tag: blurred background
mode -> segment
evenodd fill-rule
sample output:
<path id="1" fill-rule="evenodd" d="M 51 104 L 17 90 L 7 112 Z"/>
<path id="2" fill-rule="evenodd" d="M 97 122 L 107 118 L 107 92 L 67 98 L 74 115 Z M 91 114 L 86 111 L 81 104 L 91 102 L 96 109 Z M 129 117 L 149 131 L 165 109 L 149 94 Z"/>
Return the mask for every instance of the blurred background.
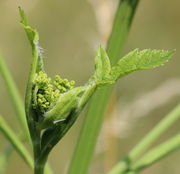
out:
<path id="1" fill-rule="evenodd" d="M 131 148 L 179 102 L 180 96 L 180 35 L 180 10 L 179 12 L 180 1 L 176 0 L 171 1 L 167 0 L 142 0 L 139 5 L 124 52 L 124 54 L 135 48 L 139 48 L 176 49 L 176 53 L 172 60 L 164 66 L 157 69 L 134 73 L 120 80 L 116 86 L 110 102 L 108 106 L 108 112 L 99 139 L 93 161 L 91 166 L 90 173 L 97 174 L 103 174 L 110 170 L 114 164 L 125 156 Z M 78 0 L 74 1 L 66 0 L 55 0 L 51 1 L 37 0 L 30 1 L 18 0 L 0 0 L 0 51 L 8 65 L 11 71 L 23 98 L 24 96 L 29 68 L 31 61 L 31 52 L 30 47 L 24 32 L 19 22 L 18 6 L 20 6 L 26 11 L 31 25 L 39 31 L 40 37 L 40 43 L 43 48 L 45 65 L 46 70 L 51 77 L 57 74 L 67 78 L 76 80 L 77 85 L 84 84 L 93 72 L 94 68 L 94 59 L 95 51 L 100 43 L 105 46 L 111 27 L 113 17 L 116 9 L 118 0 Z M 62 173 L 66 170 L 71 158 L 79 133 L 80 128 L 83 121 L 83 113 L 73 127 L 57 146 L 50 155 L 49 160 L 55 173 Z M 142 172 L 142 174 L 179 174 L 180 152 L 179 150 L 172 155 Z M 16 132 L 21 128 L 16 120 L 15 114 L 5 87 L 2 78 L 0 78 L 0 112 L 5 118 Z M 10 159 L 7 174 L 32 173 L 15 151 Z M 180 122 L 177 122 L 166 134 L 161 137 L 157 143 L 161 142 L 170 137 L 179 131 Z M 0 135 L 0 148 L 2 149 L 6 142 L 2 135 Z"/>

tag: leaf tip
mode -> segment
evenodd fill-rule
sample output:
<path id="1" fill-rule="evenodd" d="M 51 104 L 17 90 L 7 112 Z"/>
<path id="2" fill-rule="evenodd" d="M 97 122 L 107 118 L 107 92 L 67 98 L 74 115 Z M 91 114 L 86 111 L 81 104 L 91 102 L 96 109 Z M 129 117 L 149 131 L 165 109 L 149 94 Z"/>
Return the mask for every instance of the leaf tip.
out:
<path id="1" fill-rule="evenodd" d="M 28 21 L 24 11 L 20 6 L 18 7 L 19 11 L 20 19 L 21 17 L 20 23 L 26 26 L 28 25 Z"/>
<path id="2" fill-rule="evenodd" d="M 170 57 L 174 55 L 176 51 L 176 49 L 172 49 L 174 50 L 169 50 L 169 55 Z"/>

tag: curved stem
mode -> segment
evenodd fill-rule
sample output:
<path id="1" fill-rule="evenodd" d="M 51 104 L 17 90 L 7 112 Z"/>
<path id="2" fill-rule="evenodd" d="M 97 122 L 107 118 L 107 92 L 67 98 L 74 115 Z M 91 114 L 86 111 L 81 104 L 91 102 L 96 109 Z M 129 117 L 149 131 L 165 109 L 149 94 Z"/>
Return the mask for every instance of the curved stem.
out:
<path id="1" fill-rule="evenodd" d="M 0 131 L 2 131 L 2 132 L 6 138 L 7 138 L 14 148 L 20 155 L 28 165 L 32 168 L 34 167 L 33 165 L 33 161 L 30 154 L 29 153 L 25 148 L 24 146 L 18 138 L 7 124 L 3 118 L 4 117 L 0 116 Z"/>
<path id="2" fill-rule="evenodd" d="M 0 174 L 5 174 L 6 172 L 6 168 L 8 167 L 8 163 L 13 150 L 13 149 L 12 145 L 8 143 L 8 145 L 7 143 L 1 152 L 0 155 Z"/>
<path id="3" fill-rule="evenodd" d="M 179 149 L 180 149 L 180 134 L 178 133 L 177 135 L 172 138 L 171 138 L 165 142 L 159 145 L 148 152 L 129 169 L 129 171 L 136 172 L 140 172 L 141 170 L 150 166 L 156 162 L 160 160 L 170 154 Z"/>
<path id="4" fill-rule="evenodd" d="M 14 133 L 14 132 L 7 124 L 3 117 L 0 114 L 0 130 L 3 134 L 9 141 L 14 148 L 26 163 L 29 167 L 34 168 L 33 160 L 31 156 L 22 143 L 19 139 Z M 45 172 L 43 173 L 48 174 L 52 174 L 51 168 L 50 168 L 48 164 L 46 168 L 45 167 Z M 38 157 L 38 152 L 37 155 Z"/>
<path id="5" fill-rule="evenodd" d="M 156 126 L 155 127 L 151 132 L 147 134 L 143 140 L 132 149 L 126 158 L 115 166 L 109 173 L 110 174 L 120 174 L 124 172 L 129 168 L 130 164 L 146 150 L 154 141 L 158 139 L 160 135 L 161 135 L 172 125 L 180 118 L 180 104 L 179 104 Z"/>
<path id="6" fill-rule="evenodd" d="M 7 67 L 5 62 L 4 61 L 2 56 L 0 56 L 0 72 L 2 76 L 8 90 L 9 95 L 11 98 L 12 103 L 14 107 L 16 114 L 21 125 L 24 131 L 24 135 L 30 139 L 29 134 L 29 132 L 27 124 L 25 115 L 24 106 L 18 90 L 12 77 L 10 72 Z"/>

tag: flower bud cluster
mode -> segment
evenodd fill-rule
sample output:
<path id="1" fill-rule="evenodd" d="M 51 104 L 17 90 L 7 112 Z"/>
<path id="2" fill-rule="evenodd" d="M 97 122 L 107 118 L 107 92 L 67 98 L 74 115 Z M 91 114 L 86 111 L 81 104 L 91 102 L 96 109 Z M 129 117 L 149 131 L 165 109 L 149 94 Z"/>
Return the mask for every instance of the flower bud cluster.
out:
<path id="1" fill-rule="evenodd" d="M 74 81 L 69 81 L 66 79 L 62 79 L 60 76 L 56 75 L 53 80 L 47 76 L 48 75 L 44 72 L 40 71 L 36 76 L 34 81 L 33 96 L 32 105 L 34 109 L 36 109 L 42 113 L 46 112 L 50 107 L 54 105 L 61 94 L 66 92 L 74 87 L 75 83 Z"/>

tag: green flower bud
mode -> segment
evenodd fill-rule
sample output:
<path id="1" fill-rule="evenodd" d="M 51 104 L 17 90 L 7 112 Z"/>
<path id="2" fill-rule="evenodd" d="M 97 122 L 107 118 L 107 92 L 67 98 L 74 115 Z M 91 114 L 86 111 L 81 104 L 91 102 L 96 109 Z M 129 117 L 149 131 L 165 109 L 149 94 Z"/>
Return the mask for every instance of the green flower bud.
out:
<path id="1" fill-rule="evenodd" d="M 33 98 L 32 103 L 33 109 L 37 111 L 39 113 L 44 113 L 50 109 L 50 105 L 51 107 L 53 106 L 57 103 L 56 102 L 60 96 L 62 94 L 68 91 L 69 90 L 74 88 L 74 85 L 75 83 L 66 79 L 62 79 L 60 76 L 56 75 L 54 79 L 48 78 L 47 74 L 44 72 L 41 71 L 35 75 L 33 93 Z"/>
<path id="2" fill-rule="evenodd" d="M 66 120 L 66 119 L 70 114 L 72 111 L 75 114 L 81 110 L 91 95 L 94 90 L 96 86 L 94 83 L 80 87 L 74 87 L 75 83 L 75 81 L 69 81 L 66 79 L 62 79 L 60 76 L 56 75 L 53 80 L 47 76 L 48 75 L 44 72 L 41 71 L 35 75 L 35 78 L 33 84 L 32 97 L 33 95 L 32 101 L 32 105 L 33 109 L 37 115 L 38 120 L 40 120 L 39 125 L 40 129 L 45 129 L 51 127 L 60 122 Z"/>

